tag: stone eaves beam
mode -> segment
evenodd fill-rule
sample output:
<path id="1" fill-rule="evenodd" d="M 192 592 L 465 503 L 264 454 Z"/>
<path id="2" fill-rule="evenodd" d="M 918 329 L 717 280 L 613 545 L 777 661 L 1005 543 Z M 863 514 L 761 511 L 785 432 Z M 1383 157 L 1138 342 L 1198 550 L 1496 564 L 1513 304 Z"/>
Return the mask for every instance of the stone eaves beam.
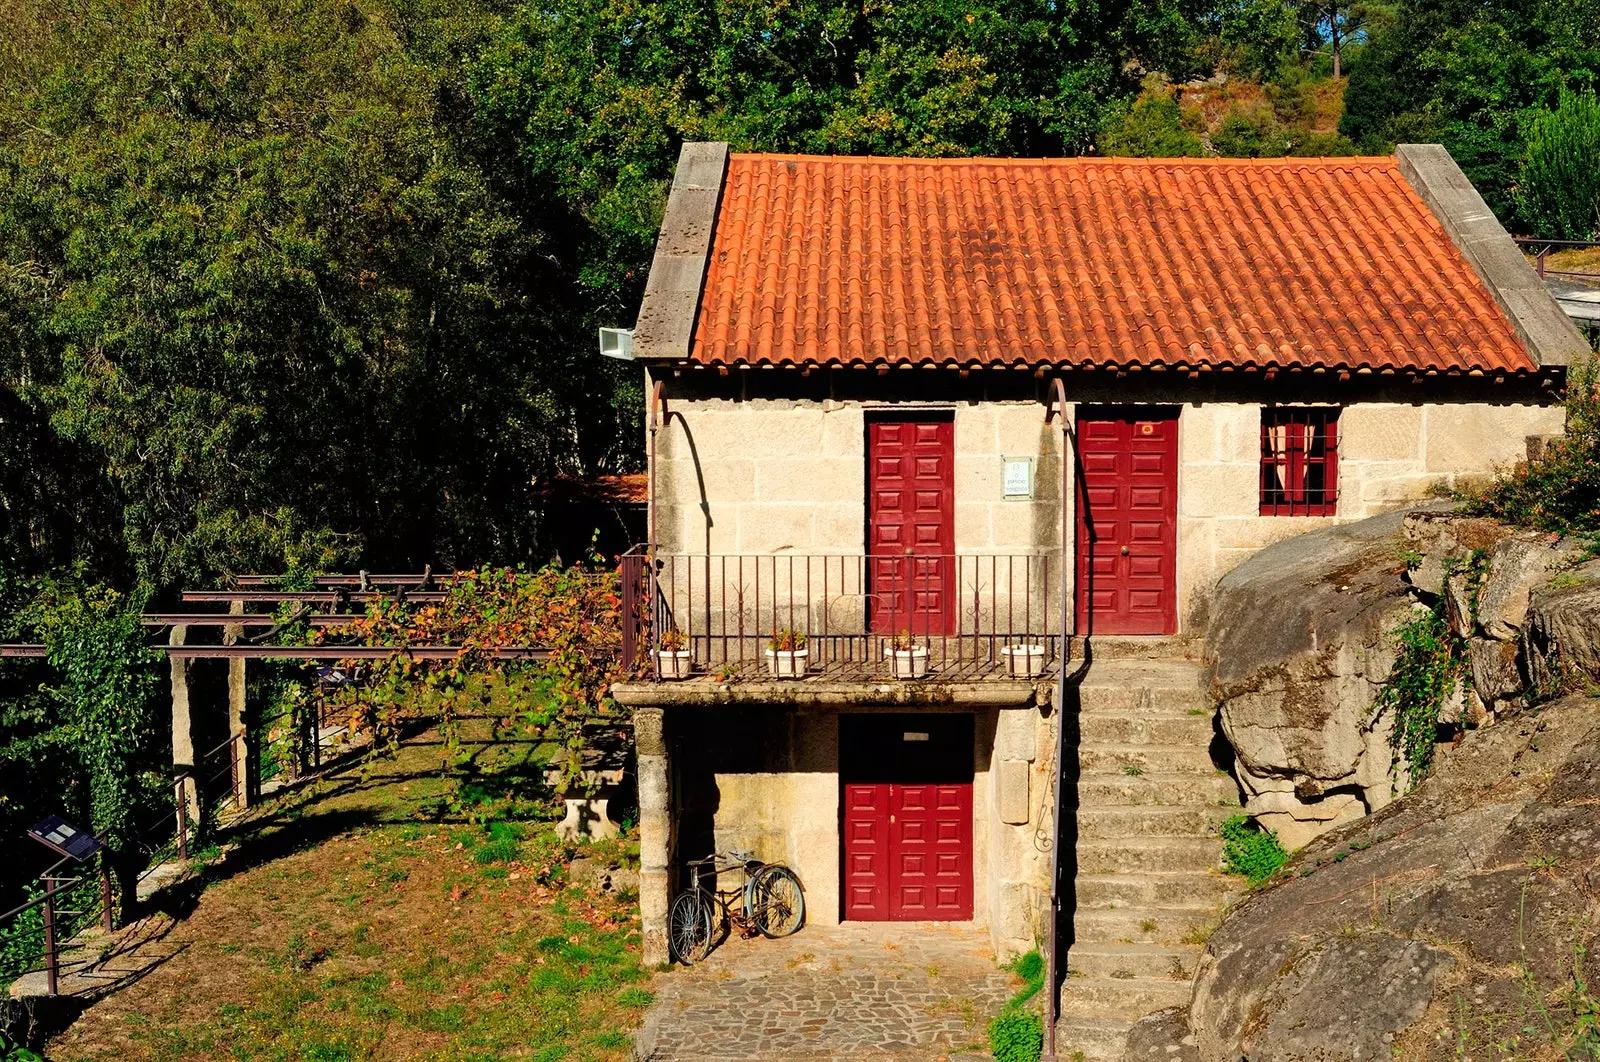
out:
<path id="1" fill-rule="evenodd" d="M 831 682 L 821 678 L 802 681 L 740 681 L 723 683 L 706 680 L 679 682 L 634 682 L 613 684 L 611 695 L 619 703 L 630 708 L 683 708 L 741 706 L 835 708 L 870 707 L 977 707 L 1024 708 L 1052 703 L 1053 684 L 1002 680 L 959 683 L 919 682 Z"/>
<path id="2" fill-rule="evenodd" d="M 728 144 L 724 142 L 685 142 L 682 147 L 632 340 L 633 355 L 640 359 L 685 359 L 689 355 L 696 314 L 707 268 L 721 194 L 728 163 Z"/>
<path id="3" fill-rule="evenodd" d="M 1561 367 L 1589 355 L 1589 344 L 1550 294 L 1521 251 L 1446 149 L 1439 144 L 1401 144 L 1395 149 L 1400 171 L 1440 223 L 1509 320 L 1535 362 L 1543 368 Z"/>

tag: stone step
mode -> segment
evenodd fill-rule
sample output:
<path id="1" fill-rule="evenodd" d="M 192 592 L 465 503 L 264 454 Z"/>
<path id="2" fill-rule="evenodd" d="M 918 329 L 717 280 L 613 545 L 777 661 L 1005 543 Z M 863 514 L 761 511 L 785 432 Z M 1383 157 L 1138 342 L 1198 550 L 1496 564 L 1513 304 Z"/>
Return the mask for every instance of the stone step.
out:
<path id="1" fill-rule="evenodd" d="M 1202 948 L 1194 945 L 1168 945 L 1145 943 L 1087 942 L 1074 944 L 1067 954 L 1068 971 L 1085 974 L 1088 981 L 1097 978 L 1125 979 L 1148 978 L 1185 982 L 1192 976 Z"/>
<path id="2" fill-rule="evenodd" d="M 1147 744 L 1207 748 L 1214 736 L 1213 723 L 1211 715 L 1169 714 L 1145 716 L 1099 713 L 1086 713 L 1080 717 L 1080 737 L 1082 746 L 1111 745 L 1143 745 Z"/>
<path id="3" fill-rule="evenodd" d="M 1207 929 L 1218 921 L 1223 908 L 1218 904 L 1213 906 L 1085 908 L 1080 906 L 1074 916 L 1073 930 L 1075 942 L 1088 944 L 1110 942 L 1173 944 L 1193 943 L 1185 939 L 1198 931 Z"/>
<path id="4" fill-rule="evenodd" d="M 1118 684 L 1108 684 L 1104 686 L 1079 687 L 1077 703 L 1079 719 L 1083 719 L 1098 715 L 1189 717 L 1190 710 L 1199 710 L 1209 717 L 1213 708 L 1203 692 L 1194 688 L 1168 688 L 1130 687 Z"/>
<path id="5" fill-rule="evenodd" d="M 1082 809 L 1113 806 L 1185 806 L 1228 807 L 1235 815 L 1239 810 L 1239 788 L 1233 777 L 1213 771 L 1206 773 L 1189 773 L 1177 774 L 1156 770 L 1133 777 L 1122 773 L 1088 775 L 1080 778 L 1076 786 L 1077 808 Z"/>
<path id="6" fill-rule="evenodd" d="M 1169 977 L 1151 978 L 1146 977 L 1124 978 L 1070 976 L 1064 983 L 1061 1001 L 1061 1015 L 1088 1018 L 1107 1018 L 1132 1022 L 1157 1010 L 1188 1004 L 1193 988 L 1191 980 L 1175 980 Z"/>
<path id="7" fill-rule="evenodd" d="M 1205 745 L 1193 746 L 1175 746 L 1140 744 L 1080 746 L 1078 753 L 1081 775 L 1102 774 L 1132 776 L 1159 771 L 1167 773 L 1187 773 L 1216 776 L 1219 772 Z"/>
<path id="8" fill-rule="evenodd" d="M 1124 840 L 1082 839 L 1077 844 L 1077 870 L 1084 874 L 1134 874 L 1150 871 L 1206 871 L 1217 867 L 1221 858 L 1221 842 L 1212 838 L 1148 838 L 1132 844 Z"/>
<path id="9" fill-rule="evenodd" d="M 1121 1062 L 1131 1022 L 1083 1016 L 1062 1017 L 1056 1024 L 1057 1059 L 1086 1062 Z"/>
<path id="10" fill-rule="evenodd" d="M 1210 869 L 1201 871 L 1121 873 L 1080 873 L 1072 884 L 1078 911 L 1094 908 L 1114 909 L 1213 904 L 1222 904 L 1242 887 L 1242 881 Z"/>
<path id="11" fill-rule="evenodd" d="M 1217 838 L 1222 821 L 1239 812 L 1236 806 L 1224 807 L 1139 805 L 1135 806 L 1088 806 L 1077 809 L 1078 836 L 1082 839 L 1156 837 Z"/>

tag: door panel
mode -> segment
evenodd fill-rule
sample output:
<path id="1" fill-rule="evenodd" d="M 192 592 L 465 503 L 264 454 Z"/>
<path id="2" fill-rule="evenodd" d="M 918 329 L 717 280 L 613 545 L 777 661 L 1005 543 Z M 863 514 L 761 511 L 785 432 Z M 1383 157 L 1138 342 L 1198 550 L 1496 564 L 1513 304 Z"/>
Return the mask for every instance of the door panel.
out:
<path id="1" fill-rule="evenodd" d="M 1076 427 L 1081 470 L 1077 526 L 1077 630 L 1084 634 L 1176 634 L 1177 416 L 1171 408 L 1101 408 L 1082 409 Z"/>
<path id="2" fill-rule="evenodd" d="M 869 566 L 873 607 L 872 630 L 882 633 L 910 630 L 920 635 L 952 633 L 953 599 L 951 556 L 954 552 L 953 419 L 921 419 L 898 416 L 878 418 L 868 421 Z"/>
<path id="3" fill-rule="evenodd" d="M 843 784 L 842 863 L 844 918 L 862 920 L 970 920 L 973 910 L 972 774 L 973 722 L 970 714 L 918 715 L 885 714 L 841 716 L 841 773 Z"/>

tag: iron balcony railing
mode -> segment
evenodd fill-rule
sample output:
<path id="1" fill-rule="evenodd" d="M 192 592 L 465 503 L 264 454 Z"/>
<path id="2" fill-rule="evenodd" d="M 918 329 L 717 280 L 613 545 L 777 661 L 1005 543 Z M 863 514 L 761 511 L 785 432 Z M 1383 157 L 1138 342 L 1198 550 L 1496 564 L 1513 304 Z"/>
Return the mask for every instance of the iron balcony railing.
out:
<path id="1" fill-rule="evenodd" d="M 787 667 L 806 677 L 872 679 L 922 677 L 932 680 L 1043 677 L 1056 669 L 1061 647 L 1061 557 L 1056 553 L 863 555 L 819 554 L 659 554 L 652 561 L 640 547 L 622 557 L 625 626 L 624 654 L 658 679 L 671 678 L 681 665 L 692 662 L 692 677 L 737 680 L 776 677 Z M 779 659 L 774 654 L 803 637 L 805 654 Z"/>

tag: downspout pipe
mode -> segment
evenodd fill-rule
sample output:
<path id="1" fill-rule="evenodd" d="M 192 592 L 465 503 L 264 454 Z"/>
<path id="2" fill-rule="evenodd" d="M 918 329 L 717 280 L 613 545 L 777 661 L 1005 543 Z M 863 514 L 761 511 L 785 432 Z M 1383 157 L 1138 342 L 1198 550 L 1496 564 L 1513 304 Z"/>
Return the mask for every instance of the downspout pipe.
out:
<path id="1" fill-rule="evenodd" d="M 1062 436 L 1060 497 L 1061 530 L 1060 547 L 1060 643 L 1055 702 L 1054 806 L 1048 936 L 1045 1048 L 1040 1062 L 1057 1062 L 1056 1028 L 1059 1017 L 1058 958 L 1060 914 L 1060 883 L 1064 772 L 1064 719 L 1067 670 L 1070 654 L 1069 624 L 1071 613 L 1070 544 L 1072 540 L 1069 516 L 1071 436 L 1068 403 L 1064 384 L 1059 376 L 1052 380 L 1052 403 L 1047 405 L 1046 424 L 1054 417 L 1059 420 Z"/>
<path id="2" fill-rule="evenodd" d="M 649 595 L 648 613 L 650 624 L 650 656 L 653 678 L 661 681 L 658 626 L 656 622 L 657 520 L 656 512 L 657 488 L 657 441 L 663 397 L 663 381 L 652 380 L 647 420 L 649 438 L 648 455 L 647 553 L 645 560 L 647 591 Z"/>

